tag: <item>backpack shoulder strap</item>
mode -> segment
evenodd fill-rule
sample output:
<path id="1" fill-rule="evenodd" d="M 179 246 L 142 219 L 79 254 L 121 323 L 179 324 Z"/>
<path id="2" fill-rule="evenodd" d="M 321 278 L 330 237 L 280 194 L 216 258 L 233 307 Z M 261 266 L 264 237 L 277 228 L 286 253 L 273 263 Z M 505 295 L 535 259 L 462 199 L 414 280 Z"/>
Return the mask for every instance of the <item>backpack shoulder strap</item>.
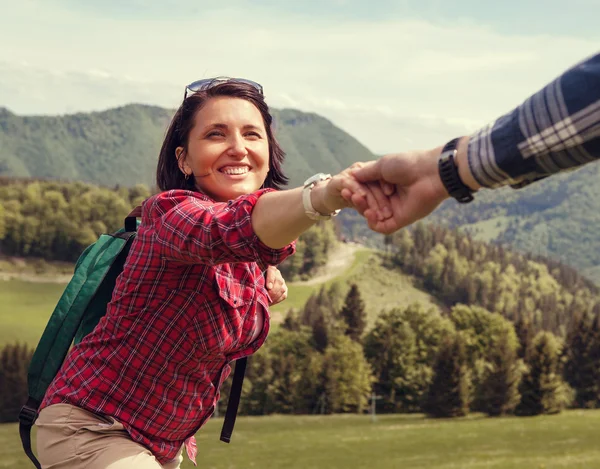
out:
<path id="1" fill-rule="evenodd" d="M 38 414 L 38 410 L 45 393 L 61 366 L 81 323 L 88 304 L 103 281 L 112 264 L 111 259 L 116 259 L 122 251 L 130 246 L 137 229 L 136 216 L 140 216 L 140 207 L 136 207 L 125 220 L 125 228 L 114 235 L 101 235 L 99 239 L 85 250 L 77 261 L 73 278 L 68 284 L 47 325 L 32 358 L 28 373 L 28 386 L 29 396 L 19 415 L 19 432 L 24 451 L 37 469 L 42 467 L 31 449 L 31 430 Z"/>
<path id="2" fill-rule="evenodd" d="M 41 403 L 30 397 L 22 408 L 19 415 L 19 432 L 23 448 L 26 454 L 37 469 L 42 469 L 40 464 L 32 450 L 31 443 L 31 429 L 37 417 L 37 412 L 40 404 Z"/>
<path id="3" fill-rule="evenodd" d="M 247 363 L 247 357 L 244 357 L 236 361 L 235 369 L 228 404 L 220 438 L 221 441 L 228 443 L 230 442 L 235 423 L 241 395 L 243 382 Z"/>

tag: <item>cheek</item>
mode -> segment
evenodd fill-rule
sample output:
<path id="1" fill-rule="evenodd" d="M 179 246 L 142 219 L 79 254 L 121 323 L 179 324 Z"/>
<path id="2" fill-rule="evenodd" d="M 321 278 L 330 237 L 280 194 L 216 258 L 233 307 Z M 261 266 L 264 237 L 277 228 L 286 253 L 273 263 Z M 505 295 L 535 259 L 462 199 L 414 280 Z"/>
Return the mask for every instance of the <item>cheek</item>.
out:
<path id="1" fill-rule="evenodd" d="M 269 151 L 269 147 L 267 144 L 261 153 L 262 158 L 263 169 L 268 172 L 270 168 L 269 169 L 270 156 Z"/>
<path id="2" fill-rule="evenodd" d="M 203 168 L 210 167 L 218 157 L 218 155 L 213 155 L 214 151 L 211 151 L 211 148 L 206 146 L 195 142 L 189 145 L 189 149 L 188 154 L 189 158 L 188 160 L 190 164 L 193 168 L 199 169 Z"/>

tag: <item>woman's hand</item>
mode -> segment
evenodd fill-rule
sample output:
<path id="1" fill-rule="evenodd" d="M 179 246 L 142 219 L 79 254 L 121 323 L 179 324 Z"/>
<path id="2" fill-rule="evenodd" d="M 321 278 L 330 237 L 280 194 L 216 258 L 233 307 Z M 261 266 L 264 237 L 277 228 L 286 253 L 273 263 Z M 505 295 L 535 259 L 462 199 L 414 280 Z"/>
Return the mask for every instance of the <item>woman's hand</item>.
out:
<path id="1" fill-rule="evenodd" d="M 359 212 L 365 216 L 371 229 L 378 232 L 388 234 L 413 223 L 431 213 L 444 199 L 448 198 L 448 194 L 440 178 L 438 168 L 438 161 L 441 148 L 428 151 L 417 151 L 387 155 L 376 161 L 368 163 L 353 172 L 354 176 L 365 184 L 373 183 L 377 181 L 393 185 L 394 189 L 388 198 L 392 211 L 392 216 L 383 220 L 376 215 L 378 209 L 371 203 L 364 203 L 362 197 L 351 190 L 345 190 L 343 196 L 356 205 Z"/>
<path id="2" fill-rule="evenodd" d="M 265 283 L 271 306 L 279 303 L 285 300 L 288 294 L 288 288 L 280 271 L 274 266 L 269 266 L 266 271 L 266 276 Z"/>
<path id="3" fill-rule="evenodd" d="M 350 167 L 336 175 L 331 179 L 318 184 L 313 189 L 312 197 L 313 205 L 318 212 L 324 214 L 331 213 L 338 209 L 349 207 L 357 209 L 362 213 L 368 207 L 379 221 L 386 220 L 392 216 L 392 212 L 389 197 L 394 191 L 394 185 L 378 181 L 366 183 L 359 183 L 353 175 L 353 172 L 363 167 L 365 163 L 355 163 Z M 342 197 L 343 191 L 346 195 L 351 193 L 354 197 Z"/>

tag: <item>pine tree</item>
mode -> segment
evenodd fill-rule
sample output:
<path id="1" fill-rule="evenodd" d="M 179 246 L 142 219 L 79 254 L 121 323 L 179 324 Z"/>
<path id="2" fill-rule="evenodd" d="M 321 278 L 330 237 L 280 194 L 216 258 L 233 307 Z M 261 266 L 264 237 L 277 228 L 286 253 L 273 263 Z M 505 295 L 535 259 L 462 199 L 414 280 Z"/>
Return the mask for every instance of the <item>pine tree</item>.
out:
<path id="1" fill-rule="evenodd" d="M 319 307 L 317 294 L 313 293 L 308 299 L 305 304 L 302 310 L 300 320 L 303 325 L 312 326 L 314 322 L 318 315 L 318 307 Z"/>
<path id="2" fill-rule="evenodd" d="M 366 315 L 365 306 L 360 294 L 357 284 L 352 284 L 350 289 L 345 299 L 344 305 L 341 310 L 340 315 L 346 324 L 346 335 L 356 342 L 360 342 L 366 326 Z"/>
<path id="3" fill-rule="evenodd" d="M 360 413 L 368 406 L 368 397 L 371 393 L 373 380 L 372 371 L 364 355 L 362 346 L 342 334 L 333 339 L 323 354 L 323 364 L 325 383 L 325 393 L 329 412 L 355 412 Z"/>
<path id="4" fill-rule="evenodd" d="M 294 309 L 290 309 L 287 313 L 281 326 L 283 328 L 292 331 L 298 331 L 302 328 L 302 323 L 298 313 Z"/>
<path id="5" fill-rule="evenodd" d="M 600 397 L 600 330 L 598 317 L 594 318 L 585 312 L 576 316 L 573 320 L 566 339 L 565 355 L 566 359 L 565 368 L 565 379 L 575 391 L 575 405 L 582 408 L 594 408 L 598 406 Z"/>
<path id="6" fill-rule="evenodd" d="M 538 334 L 535 338 L 527 361 L 528 371 L 524 376 L 520 386 L 521 400 L 516 412 L 519 415 L 533 415 L 558 413 L 563 409 L 566 403 L 566 386 L 562 379 L 562 373 L 560 361 L 561 347 L 557 338 L 551 333 L 544 331 Z"/>
<path id="7" fill-rule="evenodd" d="M 320 314 L 315 320 L 312 325 L 312 331 L 315 347 L 319 352 L 323 352 L 327 347 L 329 343 L 329 332 L 324 315 Z"/>
<path id="8" fill-rule="evenodd" d="M 467 363 L 467 357 L 465 344 L 461 334 L 457 333 L 453 336 L 447 336 L 442 343 L 434 369 L 434 377 L 422 409 L 430 416 L 439 418 L 464 416 L 468 414 L 469 409 L 470 379 Z"/>
<path id="9" fill-rule="evenodd" d="M 508 333 L 504 333 L 500 338 L 498 344 L 490 352 L 487 358 L 491 368 L 485 377 L 481 387 L 481 404 L 482 410 L 491 416 L 497 416 L 509 414 L 513 412 L 520 401 L 519 386 L 521 380 L 522 370 L 521 362 L 518 358 L 515 345 Z"/>
<path id="10" fill-rule="evenodd" d="M 521 316 L 515 324 L 515 331 L 517 335 L 520 345 L 518 353 L 519 358 L 526 359 L 529 353 L 535 334 L 533 327 L 532 322 L 528 317 Z"/>

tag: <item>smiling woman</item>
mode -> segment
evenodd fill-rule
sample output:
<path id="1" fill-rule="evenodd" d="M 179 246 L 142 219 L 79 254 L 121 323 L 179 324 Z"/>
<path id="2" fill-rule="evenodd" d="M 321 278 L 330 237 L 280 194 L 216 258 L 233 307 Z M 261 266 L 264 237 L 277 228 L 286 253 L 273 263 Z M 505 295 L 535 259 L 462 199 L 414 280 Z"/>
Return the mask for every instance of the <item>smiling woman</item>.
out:
<path id="1" fill-rule="evenodd" d="M 218 176 L 227 174 L 223 170 L 228 165 L 233 166 L 227 172 L 241 172 L 248 167 L 248 174 L 240 179 L 246 184 L 237 184 L 239 192 L 235 196 L 251 192 L 260 187 L 280 189 L 288 182 L 282 171 L 284 153 L 274 136 L 272 129 L 272 118 L 262 95 L 262 87 L 249 81 L 225 81 L 203 82 L 203 86 L 188 97 L 187 92 L 184 101 L 173 118 L 160 152 L 157 174 L 157 184 L 161 190 L 184 189 L 200 190 L 211 196 L 216 194 L 210 191 L 216 190 L 224 201 L 235 198 L 219 193 L 223 190 L 227 192 L 232 180 L 218 180 Z M 226 183 L 222 188 L 219 183 Z"/>
<path id="2" fill-rule="evenodd" d="M 156 179 L 161 192 L 145 201 L 141 213 L 141 223 L 105 315 L 93 332 L 72 348 L 46 394 L 36 423 L 39 458 L 44 467 L 97 469 L 134 467 L 144 469 L 179 468 L 184 445 L 192 460 L 197 452 L 193 436 L 211 415 L 218 401 L 220 387 L 230 372 L 230 363 L 256 352 L 266 339 L 270 325 L 269 306 L 285 299 L 287 288 L 275 267 L 295 251 L 294 240 L 318 220 L 328 219 L 347 204 L 341 194 L 344 188 L 369 199 L 369 205 L 380 203 L 381 217 L 391 213 L 380 185 L 364 186 L 356 182 L 348 169 L 333 177 L 317 173 L 300 188 L 279 191 L 287 180 L 281 169 L 284 155 L 271 130 L 272 119 L 259 85 L 244 79 L 220 79 L 193 83 L 169 126 L 159 157 Z"/>

